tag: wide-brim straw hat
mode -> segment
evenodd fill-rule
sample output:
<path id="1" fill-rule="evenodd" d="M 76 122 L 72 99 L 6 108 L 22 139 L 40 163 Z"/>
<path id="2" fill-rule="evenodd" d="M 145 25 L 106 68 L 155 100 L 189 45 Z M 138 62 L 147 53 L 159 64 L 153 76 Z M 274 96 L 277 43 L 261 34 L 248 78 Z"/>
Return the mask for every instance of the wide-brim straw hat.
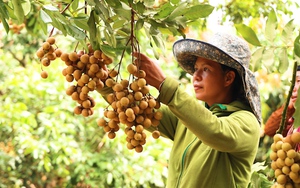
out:
<path id="1" fill-rule="evenodd" d="M 180 66 L 188 73 L 192 75 L 194 72 L 194 66 L 196 61 L 198 57 L 200 57 L 214 61 L 232 68 L 236 69 L 242 79 L 243 86 L 245 98 L 249 103 L 251 108 L 259 123 L 261 123 L 261 107 L 260 98 L 257 81 L 253 72 L 249 70 L 249 66 L 251 54 L 248 43 L 241 38 L 237 36 L 226 33 L 216 33 L 209 42 L 191 39 L 182 39 L 175 42 L 173 46 L 173 53 Z"/>

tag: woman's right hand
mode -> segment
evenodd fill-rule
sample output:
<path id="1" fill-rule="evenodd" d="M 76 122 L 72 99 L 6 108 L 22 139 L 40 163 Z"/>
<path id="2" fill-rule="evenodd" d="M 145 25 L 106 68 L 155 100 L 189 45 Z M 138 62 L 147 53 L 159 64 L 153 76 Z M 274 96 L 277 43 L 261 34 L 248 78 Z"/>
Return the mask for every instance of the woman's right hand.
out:
<path id="1" fill-rule="evenodd" d="M 144 70 L 146 74 L 146 76 L 145 78 L 148 84 L 154 87 L 159 90 L 161 85 L 165 79 L 166 77 L 161 68 L 160 66 L 147 56 L 141 53 L 135 52 L 134 51 L 133 56 L 136 57 L 135 64 L 140 67 L 139 68 L 140 70 Z"/>

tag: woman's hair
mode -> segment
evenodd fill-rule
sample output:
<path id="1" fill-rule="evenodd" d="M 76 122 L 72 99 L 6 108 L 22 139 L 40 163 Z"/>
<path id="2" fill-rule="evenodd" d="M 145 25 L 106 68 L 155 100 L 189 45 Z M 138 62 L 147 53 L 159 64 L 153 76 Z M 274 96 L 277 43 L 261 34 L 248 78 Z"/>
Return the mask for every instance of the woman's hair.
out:
<path id="1" fill-rule="evenodd" d="M 243 85 L 241 77 L 238 73 L 237 70 L 228 66 L 221 64 L 221 67 L 224 73 L 227 73 L 229 71 L 233 71 L 235 74 L 235 78 L 232 85 L 232 90 L 233 100 L 235 100 L 239 99 L 243 101 L 245 100 L 245 96 L 244 92 Z"/>

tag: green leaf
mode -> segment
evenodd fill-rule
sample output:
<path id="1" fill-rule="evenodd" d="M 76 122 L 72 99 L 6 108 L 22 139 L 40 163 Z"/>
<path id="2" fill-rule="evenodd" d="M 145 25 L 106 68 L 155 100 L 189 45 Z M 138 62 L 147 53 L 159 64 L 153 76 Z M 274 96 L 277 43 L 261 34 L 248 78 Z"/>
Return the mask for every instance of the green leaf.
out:
<path id="1" fill-rule="evenodd" d="M 185 8 L 187 7 L 187 3 L 183 3 L 181 4 L 173 10 L 169 16 L 168 16 L 167 20 L 171 21 L 177 17 L 182 16 L 185 14 L 188 9 L 189 8 Z"/>
<path id="2" fill-rule="evenodd" d="M 113 26 L 112 27 L 114 30 L 117 29 L 121 28 L 125 25 L 126 21 L 127 20 L 120 19 L 122 20 L 115 20 L 117 21 L 113 22 Z"/>
<path id="3" fill-rule="evenodd" d="M 293 38 L 293 34 L 295 27 L 293 21 L 294 21 L 293 19 L 289 21 L 284 27 L 282 33 L 282 37 L 281 39 L 284 44 L 286 44 L 290 43 L 290 40 L 291 42 Z"/>
<path id="4" fill-rule="evenodd" d="M 275 53 L 278 55 L 279 61 L 279 72 L 283 73 L 286 72 L 289 66 L 288 54 L 287 53 L 287 48 L 281 48 L 283 49 L 279 49 L 278 53 Z"/>
<path id="5" fill-rule="evenodd" d="M 214 9 L 214 7 L 210 5 L 209 5 L 201 4 L 203 5 L 198 5 L 194 6 L 189 9 L 188 10 L 185 14 L 185 17 L 190 20 L 195 20 L 199 18 L 204 18 L 210 15 Z"/>
<path id="6" fill-rule="evenodd" d="M 273 8 L 272 8 L 268 16 L 267 23 L 266 21 L 265 33 L 264 33 L 267 40 L 272 43 L 276 37 L 276 33 L 277 23 L 278 25 L 277 21 L 277 17 L 275 12 Z"/>
<path id="7" fill-rule="evenodd" d="M 24 11 L 22 6 L 22 2 L 21 4 L 18 0 L 12 0 L 14 15 L 15 15 L 17 19 L 19 24 L 23 23 L 24 22 L 25 14 L 24 16 Z"/>
<path id="8" fill-rule="evenodd" d="M 138 19 L 135 25 L 135 30 L 137 31 L 141 29 L 142 27 L 143 29 L 144 21 L 143 19 Z"/>
<path id="9" fill-rule="evenodd" d="M 90 16 L 88 20 L 89 32 L 90 41 L 92 46 L 95 47 L 97 46 L 97 31 L 95 21 L 95 17 L 94 10 L 93 9 L 90 13 Z"/>
<path id="10" fill-rule="evenodd" d="M 300 33 L 296 38 L 294 42 L 294 54 L 299 57 L 300 57 Z"/>
<path id="11" fill-rule="evenodd" d="M 79 2 L 79 0 L 72 0 L 71 7 L 73 11 L 74 9 L 74 11 L 78 8 Z"/>
<path id="12" fill-rule="evenodd" d="M 56 7 L 49 5 L 44 5 L 43 8 L 50 11 L 58 12 L 59 11 Z"/>
<path id="13" fill-rule="evenodd" d="M 255 46 L 261 46 L 261 44 L 257 36 L 253 30 L 249 27 L 244 24 L 235 24 L 235 26 L 237 30 L 243 37 L 246 41 Z"/>
<path id="14" fill-rule="evenodd" d="M 115 57 L 116 56 L 115 51 L 115 49 L 110 46 L 106 44 L 104 44 L 100 46 L 101 51 L 105 54 L 111 57 Z"/>
<path id="15" fill-rule="evenodd" d="M 158 11 L 157 14 L 154 15 L 154 18 L 157 19 L 164 19 L 171 14 L 171 13 L 176 7 L 171 5 L 169 1 L 168 3 L 166 3 L 162 6 L 161 7 Z"/>
<path id="16" fill-rule="evenodd" d="M 51 23 L 52 21 L 51 17 L 44 11 L 42 10 L 40 10 L 40 17 L 44 23 Z"/>
<path id="17" fill-rule="evenodd" d="M 8 13 L 7 8 L 6 10 L 5 5 L 2 0 L 0 0 L 0 17 L 2 24 L 4 27 L 7 33 L 9 32 L 9 26 L 6 20 L 9 16 Z"/>
<path id="18" fill-rule="evenodd" d="M 66 27 L 69 34 L 70 35 L 76 39 L 79 40 L 85 39 L 86 37 L 86 35 L 83 30 L 81 30 L 76 27 L 72 25 L 69 25 Z"/>
<path id="19" fill-rule="evenodd" d="M 263 64 L 268 67 L 270 67 L 274 65 L 274 61 L 275 57 L 274 48 L 272 47 L 268 48 L 265 48 L 263 52 L 262 59 Z"/>
<path id="20" fill-rule="evenodd" d="M 251 60 L 252 69 L 254 72 L 260 69 L 261 67 L 262 60 L 262 56 L 264 49 L 264 47 L 262 47 L 258 48 L 252 55 Z"/>
<path id="21" fill-rule="evenodd" d="M 84 30 L 89 31 L 89 27 L 87 23 L 88 19 L 88 17 L 72 17 L 74 18 L 70 18 L 71 23 L 73 21 L 75 25 Z"/>

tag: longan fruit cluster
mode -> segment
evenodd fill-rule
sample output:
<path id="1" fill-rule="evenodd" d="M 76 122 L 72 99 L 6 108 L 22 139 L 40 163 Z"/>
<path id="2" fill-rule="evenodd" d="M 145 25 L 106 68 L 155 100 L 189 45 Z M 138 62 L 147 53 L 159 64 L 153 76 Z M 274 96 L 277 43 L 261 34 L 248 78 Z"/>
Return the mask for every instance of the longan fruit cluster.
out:
<path id="1" fill-rule="evenodd" d="M 273 142 L 271 148 L 270 159 L 272 160 L 271 167 L 274 171 L 274 173 L 276 180 L 275 184 L 270 188 L 296 188 L 300 187 L 300 154 L 297 150 L 300 140 L 300 132 L 295 132 L 290 135 L 284 137 L 280 134 L 275 134 L 273 138 Z"/>
<path id="2" fill-rule="evenodd" d="M 65 77 L 66 81 L 74 83 L 66 90 L 66 94 L 72 97 L 78 104 L 74 109 L 74 113 L 78 115 L 80 114 L 85 117 L 89 116 L 93 114 L 93 107 L 95 106 L 95 102 L 93 98 L 88 93 L 97 89 L 101 89 L 105 86 L 102 80 L 105 80 L 108 76 L 105 66 L 112 63 L 112 59 L 104 54 L 101 50 L 93 50 L 89 44 L 89 53 L 84 53 L 83 51 L 67 53 L 62 53 L 60 59 L 64 61 L 67 67 L 63 69 L 62 73 Z"/>
<path id="3" fill-rule="evenodd" d="M 110 77 L 104 82 L 107 86 L 112 88 L 113 92 L 107 96 L 107 100 L 110 105 L 111 106 L 104 111 L 104 116 L 97 121 L 98 125 L 103 127 L 104 131 L 108 133 L 108 137 L 112 139 L 116 137 L 116 133 L 120 128 L 120 123 L 126 125 L 125 132 L 126 134 L 127 148 L 131 150 L 133 149 L 138 153 L 143 151 L 143 146 L 146 142 L 146 135 L 144 131 L 147 128 L 151 126 L 156 127 L 156 130 L 152 132 L 152 137 L 156 139 L 159 138 L 160 134 L 157 127 L 159 124 L 162 117 L 162 112 L 155 110 L 160 107 L 160 103 L 156 101 L 154 97 L 149 94 L 149 87 L 146 82 L 145 78 L 146 74 L 143 70 L 138 70 L 135 64 L 129 64 L 127 67 L 128 72 L 134 77 L 133 81 L 130 84 L 128 80 L 123 79 L 119 82 L 115 81 L 112 74 L 113 70 L 110 71 Z"/>
<path id="4" fill-rule="evenodd" d="M 56 58 L 61 56 L 62 52 L 59 48 L 55 47 L 57 48 L 54 47 L 55 42 L 55 38 L 53 37 L 49 37 L 42 45 L 37 51 L 36 54 L 39 59 L 40 59 L 42 66 L 47 67 L 51 64 L 51 62 L 55 60 Z M 47 79 L 48 75 L 47 71 L 43 70 L 42 69 L 41 76 L 41 77 L 45 79 L 46 77 Z"/>

